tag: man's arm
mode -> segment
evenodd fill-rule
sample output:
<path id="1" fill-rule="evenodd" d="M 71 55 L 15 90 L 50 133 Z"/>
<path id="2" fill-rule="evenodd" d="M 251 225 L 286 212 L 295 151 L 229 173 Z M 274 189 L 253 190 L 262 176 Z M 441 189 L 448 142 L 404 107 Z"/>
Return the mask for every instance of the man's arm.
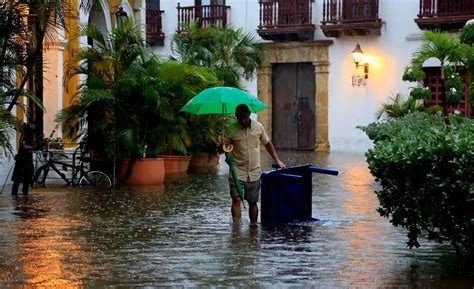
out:
<path id="1" fill-rule="evenodd" d="M 273 145 L 271 141 L 267 141 L 269 142 L 265 145 L 265 147 L 268 152 L 272 157 L 276 164 L 281 168 L 286 168 L 286 166 L 279 158 Z"/>

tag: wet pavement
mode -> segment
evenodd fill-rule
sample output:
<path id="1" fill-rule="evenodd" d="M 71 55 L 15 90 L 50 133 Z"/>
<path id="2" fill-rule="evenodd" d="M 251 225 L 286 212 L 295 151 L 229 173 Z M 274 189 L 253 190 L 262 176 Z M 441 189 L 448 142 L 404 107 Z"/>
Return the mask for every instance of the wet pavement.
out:
<path id="1" fill-rule="evenodd" d="M 322 220 L 271 227 L 262 225 L 250 226 L 246 213 L 241 224 L 231 224 L 226 165 L 222 160 L 217 171 L 169 178 L 164 186 L 158 187 L 116 189 L 111 192 L 98 192 L 60 186 L 33 189 L 28 196 L 10 196 L 8 186 L 0 198 L 0 287 L 56 286 L 61 287 L 234 287 L 257 288 L 300 286 L 322 288 L 346 287 L 364 288 L 474 288 L 474 271 L 456 266 L 453 252 L 449 246 L 423 241 L 419 249 L 410 250 L 406 246 L 405 230 L 394 227 L 377 213 L 378 201 L 374 192 L 377 187 L 362 154 L 338 153 L 280 152 L 280 157 L 288 164 L 309 164 L 339 171 L 338 177 L 313 173 L 313 216 Z M 267 171 L 270 166 L 270 161 L 264 153 L 263 165 Z"/>

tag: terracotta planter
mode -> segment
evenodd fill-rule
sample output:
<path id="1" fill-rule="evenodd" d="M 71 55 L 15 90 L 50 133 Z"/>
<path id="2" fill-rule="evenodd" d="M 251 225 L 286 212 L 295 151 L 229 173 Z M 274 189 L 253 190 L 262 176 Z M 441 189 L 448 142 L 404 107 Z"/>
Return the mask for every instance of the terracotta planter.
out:
<path id="1" fill-rule="evenodd" d="M 206 154 L 199 154 L 192 156 L 189 166 L 188 171 L 189 172 L 200 172 L 204 171 L 204 172 L 216 169 L 219 159 L 219 155 L 217 154 L 212 155 Z"/>
<path id="2" fill-rule="evenodd" d="M 117 178 L 120 185 L 129 185 L 133 186 L 148 185 L 163 185 L 165 171 L 164 160 L 163 158 L 146 158 L 144 159 L 137 159 L 133 165 L 132 172 L 129 178 L 125 180 L 124 177 L 129 163 L 129 159 L 123 159 L 120 163 Z"/>
<path id="3" fill-rule="evenodd" d="M 173 175 L 186 174 L 191 160 L 191 156 L 181 156 L 165 155 L 161 155 L 157 157 L 164 158 L 165 175 Z"/>

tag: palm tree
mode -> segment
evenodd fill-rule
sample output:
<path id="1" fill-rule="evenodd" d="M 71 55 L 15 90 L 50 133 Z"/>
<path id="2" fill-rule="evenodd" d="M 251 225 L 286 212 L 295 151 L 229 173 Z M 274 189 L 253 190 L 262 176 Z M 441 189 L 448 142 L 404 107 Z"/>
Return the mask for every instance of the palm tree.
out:
<path id="1" fill-rule="evenodd" d="M 13 149 L 10 138 L 16 128 L 20 128 L 19 122 L 16 118 L 6 107 L 10 103 L 12 96 L 16 94 L 16 84 L 15 71 L 17 67 L 25 62 L 26 55 L 23 43 L 26 42 L 26 26 L 22 23 L 21 6 L 18 2 L 0 2 L 0 147 L 4 149 L 8 153 L 12 153 Z"/>
<path id="2" fill-rule="evenodd" d="M 39 90 L 41 86 L 40 76 L 42 67 L 39 63 L 41 58 L 42 46 L 42 40 L 52 33 L 49 26 L 63 27 L 56 21 L 64 17 L 52 17 L 51 13 L 58 16 L 64 8 L 53 3 L 53 1 L 37 3 L 27 3 L 19 1 L 1 1 L 0 6 L 0 119 L 0 146 L 11 152 L 13 148 L 10 142 L 10 136 L 15 130 L 21 131 L 21 121 L 10 113 L 15 105 L 20 109 L 27 113 L 27 108 L 22 101 L 18 101 L 20 97 L 26 96 L 30 101 L 29 105 L 37 108 L 29 111 L 42 111 L 43 107 L 40 99 L 36 97 L 32 90 L 26 90 L 25 86 L 28 80 L 31 86 Z"/>
<path id="3" fill-rule="evenodd" d="M 389 98 L 389 102 L 382 104 L 380 109 L 376 113 L 377 119 L 381 119 L 384 114 L 388 118 L 397 118 L 402 117 L 410 113 L 417 112 L 425 112 L 429 114 L 432 114 L 443 109 L 438 106 L 426 107 L 422 104 L 419 104 L 417 99 L 411 96 L 405 99 L 405 97 L 401 93 L 397 93 Z"/>
<path id="4" fill-rule="evenodd" d="M 245 33 L 241 27 L 237 29 L 212 27 L 199 29 L 196 25 L 192 25 L 187 33 L 183 34 L 177 34 L 173 37 L 172 46 L 173 52 L 177 54 L 180 61 L 194 65 L 207 67 L 213 69 L 218 75 L 219 79 L 223 81 L 225 85 L 239 87 L 241 77 L 248 79 L 252 78 L 257 68 L 263 62 L 263 43 L 259 42 L 254 34 L 250 33 Z"/>
<path id="5" fill-rule="evenodd" d="M 221 84 L 227 86 L 242 88 L 241 81 L 242 78 L 251 79 L 259 65 L 263 62 L 263 43 L 259 42 L 254 34 L 250 33 L 245 33 L 243 29 L 221 28 L 216 27 L 200 28 L 194 22 L 189 28 L 187 33 L 177 34 L 173 37 L 172 44 L 172 50 L 177 56 L 178 61 L 189 64 L 209 68 L 213 70 Z M 191 140 L 191 150 L 193 154 L 205 153 L 216 154 L 217 140 L 216 133 L 218 129 L 218 122 L 215 116 L 201 116 L 193 116 L 188 119 L 188 126 L 193 127 L 190 131 Z"/>
<path id="6" fill-rule="evenodd" d="M 128 19 L 113 29 L 110 34 L 105 35 L 93 24 L 80 25 L 77 37 L 85 36 L 93 40 L 93 45 L 80 50 L 77 54 L 75 58 L 71 59 L 67 66 L 68 73 L 67 78 L 80 74 L 84 74 L 91 78 L 100 80 L 110 84 L 115 83 L 119 75 L 134 63 L 139 62 L 143 63 L 145 60 L 145 56 L 148 52 L 145 43 L 140 27 L 133 20 Z"/>
<path id="7" fill-rule="evenodd" d="M 425 31 L 421 46 L 414 54 L 409 67 L 406 68 L 404 78 L 402 79 L 412 81 L 422 81 L 426 76 L 423 70 L 423 63 L 430 58 L 434 58 L 440 61 L 441 77 L 441 96 L 445 123 L 449 125 L 447 90 L 452 89 L 448 85 L 448 77 L 456 79 L 455 83 L 459 83 L 459 77 L 455 72 L 457 67 L 462 66 L 465 58 L 465 46 L 461 44 L 455 36 L 452 36 L 445 32 L 431 31 Z M 456 96 L 463 92 L 461 91 L 457 90 Z"/>
<path id="8" fill-rule="evenodd" d="M 110 136 L 116 135 L 116 112 L 123 110 L 113 93 L 113 89 L 121 74 L 137 63 L 144 63 L 147 51 L 140 27 L 131 20 L 127 20 L 122 23 L 112 30 L 110 34 L 104 35 L 95 25 L 91 24 L 81 26 L 77 36 L 87 36 L 93 40 L 94 45 L 80 50 L 67 66 L 68 73 L 67 78 L 80 74 L 88 75 L 87 82 L 82 85 L 76 98 L 72 105 L 64 109 L 59 113 L 58 118 L 62 124 L 63 133 L 72 139 L 80 137 L 86 149 L 90 149 L 102 157 L 109 157 L 114 154 L 113 141 Z"/>
<path id="9" fill-rule="evenodd" d="M 24 51 L 22 61 L 17 64 L 22 66 L 20 77 L 21 81 L 7 108 L 10 112 L 14 106 L 18 103 L 18 99 L 23 95 L 23 91 L 27 82 L 36 83 L 32 86 L 41 100 L 42 87 L 43 53 L 44 48 L 43 46 L 44 40 L 48 41 L 54 39 L 57 34 L 57 29 L 67 30 L 65 19 L 72 19 L 77 18 L 76 13 L 69 5 L 70 1 L 62 0 L 41 0 L 24 2 L 20 6 L 19 12 L 22 21 L 27 23 L 26 27 L 23 32 L 29 36 L 22 43 Z"/>
<path id="10" fill-rule="evenodd" d="M 42 101 L 42 93 L 43 51 L 47 48 L 42 45 L 56 35 L 58 29 L 66 30 L 65 18 L 74 18 L 76 14 L 69 7 L 70 1 L 60 0 L 18 1 L 9 0 L 0 2 L 0 147 L 6 148 L 8 152 L 13 150 L 10 137 L 15 130 L 21 131 L 21 121 L 10 113 L 15 106 L 27 113 L 28 121 L 34 120 L 36 114 L 40 114 L 43 110 Z M 25 97 L 30 101 L 26 106 L 20 99 Z M 38 123 L 41 130 L 41 123 Z"/>

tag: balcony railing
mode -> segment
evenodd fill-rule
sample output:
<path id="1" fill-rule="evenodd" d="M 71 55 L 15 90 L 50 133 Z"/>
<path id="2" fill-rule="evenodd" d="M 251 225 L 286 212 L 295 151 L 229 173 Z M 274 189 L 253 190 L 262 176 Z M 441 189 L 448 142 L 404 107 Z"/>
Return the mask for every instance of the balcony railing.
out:
<path id="1" fill-rule="evenodd" d="M 229 19 L 230 13 L 230 6 L 215 4 L 208 5 L 194 6 L 181 7 L 179 2 L 177 9 L 178 13 L 178 22 L 177 33 L 185 32 L 195 21 L 199 28 L 204 28 L 212 26 L 216 26 L 222 28 L 226 28 L 231 19 Z"/>
<path id="2" fill-rule="evenodd" d="M 152 46 L 164 46 L 164 41 L 165 35 L 162 31 L 162 15 L 165 11 L 161 10 L 147 8 L 146 13 L 147 34 L 146 32 L 147 42 Z"/>
<path id="3" fill-rule="evenodd" d="M 329 37 L 336 37 L 344 35 L 380 35 L 380 31 L 382 23 L 378 15 L 379 5 L 379 0 L 324 0 L 323 5 L 323 19 L 321 28 L 322 28 L 324 34 Z"/>
<path id="4" fill-rule="evenodd" d="M 260 10 L 260 21 L 257 32 L 262 38 L 269 40 L 285 41 L 300 40 L 310 40 L 314 39 L 315 25 L 311 23 L 312 15 L 312 4 L 315 0 L 259 0 Z"/>
<path id="5" fill-rule="evenodd" d="M 463 27 L 468 20 L 474 18 L 474 0 L 419 0 L 419 12 L 418 17 L 415 21 L 421 29 L 438 29 L 446 31 L 455 31 Z"/>

